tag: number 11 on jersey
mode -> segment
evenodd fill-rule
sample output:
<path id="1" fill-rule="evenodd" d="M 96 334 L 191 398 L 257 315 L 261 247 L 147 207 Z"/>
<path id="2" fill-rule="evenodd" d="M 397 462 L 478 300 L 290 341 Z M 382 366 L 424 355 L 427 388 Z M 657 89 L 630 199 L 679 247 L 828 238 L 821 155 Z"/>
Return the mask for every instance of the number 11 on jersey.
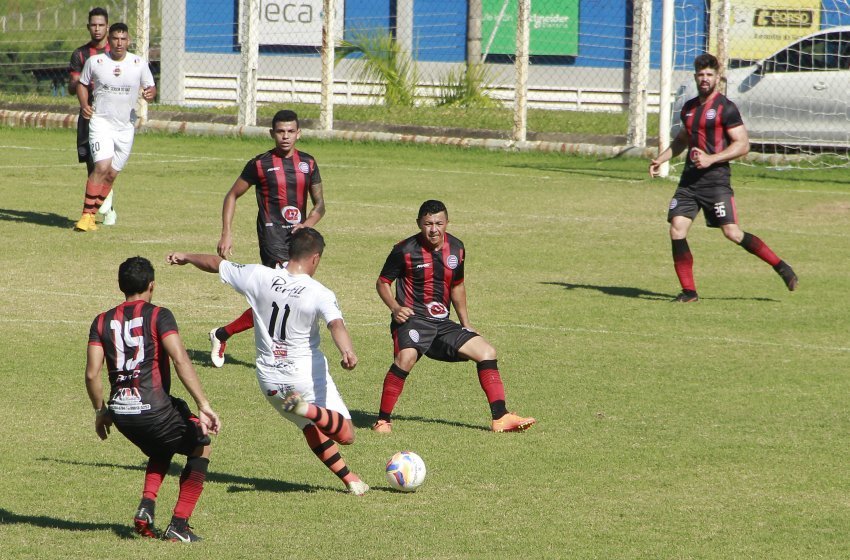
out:
<path id="1" fill-rule="evenodd" d="M 276 302 L 272 302 L 272 312 L 268 326 L 268 331 L 269 335 L 273 340 L 275 337 L 275 333 L 277 321 L 280 309 Z M 284 311 L 279 330 L 279 340 L 286 340 L 286 325 L 290 312 L 290 306 L 287 304 L 284 305 Z"/>

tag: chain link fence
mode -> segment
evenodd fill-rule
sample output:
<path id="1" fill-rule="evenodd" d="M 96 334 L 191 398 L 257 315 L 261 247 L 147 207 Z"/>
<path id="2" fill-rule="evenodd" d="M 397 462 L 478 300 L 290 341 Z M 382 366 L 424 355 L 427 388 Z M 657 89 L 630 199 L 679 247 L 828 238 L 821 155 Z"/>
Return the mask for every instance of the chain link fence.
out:
<path id="1" fill-rule="evenodd" d="M 646 114 L 660 111 L 662 0 L 181 0 L 113 0 L 99 3 L 110 12 L 110 22 L 127 21 L 138 46 L 147 45 L 147 55 L 155 72 L 161 105 L 232 107 L 244 125 L 256 123 L 256 104 L 304 103 L 322 106 L 322 127 L 333 128 L 333 106 L 406 104 L 416 107 L 455 102 L 513 108 L 513 117 L 503 123 L 518 141 L 524 139 L 527 110 L 628 113 L 629 121 L 621 132 L 632 146 L 646 145 Z M 728 1 L 674 0 L 671 94 L 689 95 L 693 57 L 709 50 L 727 62 L 728 97 L 747 108 L 744 117 L 758 142 L 850 146 L 850 11 L 847 0 L 737 0 L 733 7 Z M 9 0 L 0 7 L 0 94 L 66 96 L 67 64 L 72 50 L 87 41 L 86 16 L 92 4 L 73 0 Z M 833 130 L 827 143 L 816 131 Z M 327 18 L 334 19 L 330 29 L 323 25 Z"/>

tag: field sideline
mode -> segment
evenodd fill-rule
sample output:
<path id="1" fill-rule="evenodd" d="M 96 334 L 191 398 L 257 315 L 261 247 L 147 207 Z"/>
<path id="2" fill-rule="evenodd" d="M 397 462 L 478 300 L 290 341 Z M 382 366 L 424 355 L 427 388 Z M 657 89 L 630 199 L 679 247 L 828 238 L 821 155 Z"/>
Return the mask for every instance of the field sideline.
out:
<path id="1" fill-rule="evenodd" d="M 206 332 L 240 314 L 246 302 L 210 274 L 163 264 L 169 250 L 214 252 L 219 233 L 222 197 L 249 158 L 270 148 L 270 140 L 139 135 L 129 164 L 116 183 L 117 226 L 85 235 L 70 231 L 81 210 L 85 166 L 76 163 L 73 131 L 0 128 L 0 232 L 4 241 L 0 325 L 0 421 L 0 558 L 354 558 L 845 558 L 850 556 L 850 477 L 847 472 L 850 329 L 850 183 L 845 169 L 781 172 L 750 165 L 732 168 L 742 227 L 761 237 L 799 272 L 800 289 L 790 294 L 770 267 L 697 222 L 690 235 L 701 302 L 686 306 L 669 303 L 678 291 L 664 219 L 674 181 L 648 180 L 645 161 L 462 150 L 448 147 L 303 141 L 298 146 L 318 158 L 329 211 L 319 226 L 329 244 L 316 277 L 337 293 L 361 362 L 354 372 L 343 372 L 328 335 L 324 347 L 358 431 L 356 444 L 341 450 L 348 463 L 375 491 L 356 499 L 316 460 L 295 428 L 277 417 L 256 388 L 251 335 L 234 337 L 224 369 L 211 367 Z M 225 430 L 214 440 L 210 476 L 192 523 L 205 542 L 188 547 L 132 538 L 131 519 L 142 488 L 143 455 L 115 431 L 107 442 L 97 440 L 83 378 L 88 327 L 95 314 L 122 301 L 115 278 L 120 261 L 140 253 L 158 267 L 154 301 L 173 310 L 187 346 Z M 484 397 L 471 364 L 418 363 L 396 410 L 395 432 L 386 437 L 369 432 L 391 353 L 387 313 L 374 291 L 374 281 L 393 243 L 415 232 L 415 211 L 425 198 L 441 198 L 449 206 L 449 231 L 464 240 L 468 253 L 466 273 L 472 323 L 497 347 L 510 408 L 540 421 L 526 434 L 491 434 Z M 382 477 L 385 460 L 402 448 L 422 455 L 430 472 L 422 490 L 409 496 L 390 491 Z M 249 194 L 237 205 L 234 261 L 256 262 L 255 199 Z M 176 460 L 159 496 L 156 525 L 168 524 L 182 461 Z M 173 393 L 186 396 L 175 377 Z"/>

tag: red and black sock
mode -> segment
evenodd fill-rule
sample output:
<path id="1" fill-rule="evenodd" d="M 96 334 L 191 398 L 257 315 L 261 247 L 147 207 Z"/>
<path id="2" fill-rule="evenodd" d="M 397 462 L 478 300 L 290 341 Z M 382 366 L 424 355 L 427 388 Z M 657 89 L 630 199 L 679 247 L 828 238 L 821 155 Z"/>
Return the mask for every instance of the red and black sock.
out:
<path id="1" fill-rule="evenodd" d="M 406 379 L 409 373 L 393 363 L 389 369 L 384 379 L 379 411 L 379 419 L 389 421 L 394 408 L 403 390 Z"/>
<path id="2" fill-rule="evenodd" d="M 319 430 L 326 435 L 337 442 L 341 441 L 345 442 L 351 439 L 353 435 L 343 415 L 336 411 L 310 403 L 305 417 L 312 421 Z"/>
<path id="3" fill-rule="evenodd" d="M 675 270 L 682 288 L 686 292 L 696 292 L 693 271 L 693 257 L 686 239 L 672 239 L 672 251 Z"/>
<path id="4" fill-rule="evenodd" d="M 83 214 L 89 213 L 90 214 L 95 214 L 97 210 L 102 204 L 104 199 L 101 195 L 104 186 L 95 184 L 94 182 L 89 179 L 86 183 L 86 187 L 84 199 Z"/>
<path id="5" fill-rule="evenodd" d="M 357 476 L 348 469 L 346 464 L 340 455 L 338 445 L 332 440 L 325 435 L 314 425 L 308 425 L 303 431 L 308 444 L 314 453 L 325 466 L 345 483 L 347 483 L 359 480 Z"/>
<path id="6" fill-rule="evenodd" d="M 173 517 L 181 519 L 187 519 L 191 516 L 203 490 L 204 482 L 206 478 L 209 462 L 209 458 L 199 457 L 189 457 L 183 470 L 180 477 L 180 488 L 177 503 L 174 508 Z"/>
<path id="7" fill-rule="evenodd" d="M 750 253 L 758 257 L 768 264 L 774 267 L 778 265 L 781 259 L 757 236 L 744 232 L 743 238 L 739 245 Z"/>
<path id="8" fill-rule="evenodd" d="M 236 319 L 227 325 L 216 330 L 215 336 L 222 342 L 226 342 L 232 335 L 249 330 L 254 327 L 253 311 L 250 307 L 241 315 Z"/>
<path id="9" fill-rule="evenodd" d="M 497 364 L 497 360 L 483 360 L 477 363 L 477 369 L 479 382 L 486 395 L 491 411 L 492 419 L 499 419 L 507 413 L 504 386 L 501 379 Z"/>
<path id="10" fill-rule="evenodd" d="M 154 501 L 157 499 L 158 492 L 170 466 L 171 461 L 171 457 L 167 458 L 149 458 L 145 474 L 142 498 Z"/>

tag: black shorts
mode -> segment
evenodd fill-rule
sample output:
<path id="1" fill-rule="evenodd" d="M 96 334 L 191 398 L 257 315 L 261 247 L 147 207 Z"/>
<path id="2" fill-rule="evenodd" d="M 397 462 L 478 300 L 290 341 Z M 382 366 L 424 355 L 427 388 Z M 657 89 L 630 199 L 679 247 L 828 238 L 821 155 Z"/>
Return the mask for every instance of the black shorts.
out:
<path id="1" fill-rule="evenodd" d="M 210 436 L 204 436 L 196 417 L 190 410 L 185 401 L 171 396 L 172 406 L 156 417 L 140 421 L 139 417 L 130 417 L 113 414 L 114 425 L 126 438 L 138 447 L 147 457 L 162 458 L 169 458 L 176 454 L 189 456 L 200 446 L 204 446 L 210 443 Z"/>
<path id="2" fill-rule="evenodd" d="M 718 185 L 693 188 L 694 187 L 680 185 L 675 192 L 668 209 L 667 221 L 671 222 L 674 217 L 683 216 L 693 220 L 701 209 L 702 210 L 708 227 L 718 227 L 729 224 L 737 224 L 738 222 L 733 189 L 727 185 Z"/>
<path id="3" fill-rule="evenodd" d="M 84 119 L 81 114 L 78 118 L 77 127 L 77 144 L 78 162 L 89 162 L 94 163 L 91 155 L 89 143 L 89 119 Z"/>
<path id="4" fill-rule="evenodd" d="M 400 325 L 393 320 L 390 326 L 394 344 L 394 355 L 404 348 L 415 348 L 420 356 L 424 354 L 428 357 L 436 360 L 448 362 L 466 361 L 467 359 L 459 356 L 458 351 L 468 340 L 480 335 L 462 327 L 457 323 L 447 319 L 442 321 L 431 321 L 415 316 Z"/>

